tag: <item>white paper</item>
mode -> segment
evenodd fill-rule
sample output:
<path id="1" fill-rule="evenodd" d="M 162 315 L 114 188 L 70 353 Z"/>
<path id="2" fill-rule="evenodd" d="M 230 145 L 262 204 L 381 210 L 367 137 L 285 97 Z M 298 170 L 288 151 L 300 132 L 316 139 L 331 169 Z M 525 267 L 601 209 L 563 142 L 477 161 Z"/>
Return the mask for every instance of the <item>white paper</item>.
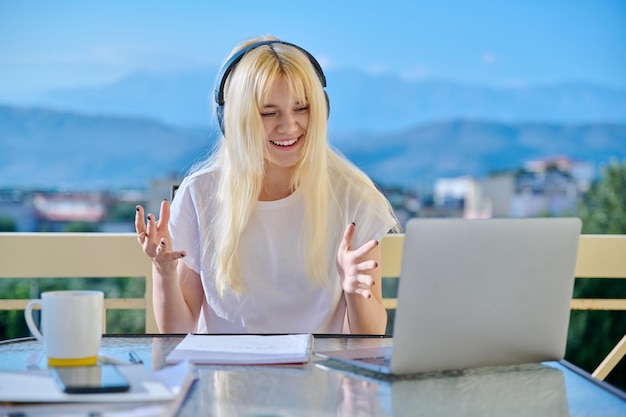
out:
<path id="1" fill-rule="evenodd" d="M 212 364 L 243 365 L 278 364 L 299 364 L 308 362 L 311 349 L 312 339 L 311 334 L 273 335 L 200 335 L 188 334 L 166 358 L 166 363 L 174 363 L 185 360 L 195 363 Z"/>
<path id="2" fill-rule="evenodd" d="M 141 402 L 157 402 L 174 400 L 188 379 L 193 377 L 190 363 L 182 363 L 175 367 L 165 368 L 153 373 L 143 365 L 118 366 L 119 371 L 128 379 L 131 386 L 130 391 L 120 393 L 68 394 L 61 391 L 48 370 L 30 371 L 0 372 L 0 402 L 17 403 L 44 403 L 65 402 L 116 403 Z"/>

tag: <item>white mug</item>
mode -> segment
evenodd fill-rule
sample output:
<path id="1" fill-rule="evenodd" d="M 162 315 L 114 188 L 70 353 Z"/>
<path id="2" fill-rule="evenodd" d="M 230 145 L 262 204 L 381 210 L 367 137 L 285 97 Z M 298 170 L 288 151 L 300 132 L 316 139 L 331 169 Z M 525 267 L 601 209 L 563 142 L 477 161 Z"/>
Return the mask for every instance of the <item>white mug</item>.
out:
<path id="1" fill-rule="evenodd" d="M 104 294 L 100 291 L 50 291 L 41 294 L 41 299 L 33 299 L 27 305 L 24 311 L 25 319 L 30 331 L 39 341 L 43 343 L 48 360 L 48 366 L 87 366 L 96 364 L 101 341 L 104 315 Z M 32 319 L 32 311 L 37 304 L 41 309 L 41 333 Z"/>

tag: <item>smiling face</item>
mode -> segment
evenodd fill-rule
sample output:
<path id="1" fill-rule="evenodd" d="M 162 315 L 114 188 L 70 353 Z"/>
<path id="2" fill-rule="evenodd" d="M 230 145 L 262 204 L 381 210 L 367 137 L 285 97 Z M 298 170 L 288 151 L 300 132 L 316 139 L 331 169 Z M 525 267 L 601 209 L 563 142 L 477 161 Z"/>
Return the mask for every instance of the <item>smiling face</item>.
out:
<path id="1" fill-rule="evenodd" d="M 261 117 L 267 138 L 267 163 L 271 166 L 283 168 L 292 168 L 298 163 L 301 157 L 310 116 L 308 103 L 302 101 L 292 92 L 285 78 L 279 78 L 272 87 L 260 110 Z"/>

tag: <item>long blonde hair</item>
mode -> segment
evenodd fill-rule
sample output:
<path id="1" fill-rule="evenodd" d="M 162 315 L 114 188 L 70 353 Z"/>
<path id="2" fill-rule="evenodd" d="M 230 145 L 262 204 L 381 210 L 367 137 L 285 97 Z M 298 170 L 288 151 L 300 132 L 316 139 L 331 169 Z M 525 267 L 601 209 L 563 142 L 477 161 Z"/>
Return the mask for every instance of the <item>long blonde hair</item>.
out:
<path id="1" fill-rule="evenodd" d="M 311 280 L 321 285 L 328 282 L 328 247 L 330 233 L 337 234 L 336 225 L 329 224 L 330 210 L 338 210 L 339 203 L 333 192 L 331 179 L 344 178 L 348 187 L 356 189 L 361 199 L 372 203 L 372 211 L 380 216 L 393 216 L 393 211 L 387 200 L 365 174 L 331 148 L 327 141 L 327 99 L 319 78 L 310 60 L 303 52 L 292 46 L 279 43 L 273 43 L 249 50 L 228 78 L 224 90 L 225 103 L 223 117 L 224 133 L 216 151 L 201 167 L 216 166 L 220 169 L 216 199 L 216 210 L 210 223 L 212 242 L 204 242 L 202 255 L 205 262 L 211 260 L 218 292 L 223 296 L 226 289 L 230 289 L 237 295 L 245 294 L 246 288 L 240 276 L 239 249 L 240 239 L 260 194 L 264 176 L 265 159 L 267 155 L 266 138 L 260 111 L 276 81 L 281 78 L 286 80 L 292 92 L 303 103 L 308 103 L 310 119 L 301 158 L 295 168 L 291 183 L 292 189 L 301 189 L 305 207 L 305 219 L 301 230 L 299 249 L 305 256 Z M 265 35 L 242 44 L 233 50 L 231 56 L 247 46 L 260 41 L 278 39 Z"/>

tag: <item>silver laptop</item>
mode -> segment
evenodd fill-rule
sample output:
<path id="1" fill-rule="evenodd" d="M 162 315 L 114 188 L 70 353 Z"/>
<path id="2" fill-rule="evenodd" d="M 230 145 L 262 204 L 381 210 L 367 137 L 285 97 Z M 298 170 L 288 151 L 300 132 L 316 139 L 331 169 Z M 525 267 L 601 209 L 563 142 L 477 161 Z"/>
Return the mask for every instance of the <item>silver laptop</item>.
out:
<path id="1" fill-rule="evenodd" d="M 315 353 L 320 356 L 343 361 L 385 374 L 404 374 L 561 360 L 565 354 L 581 220 L 576 218 L 474 219 L 410 219 L 406 227 L 393 337 L 393 347 Z"/>

